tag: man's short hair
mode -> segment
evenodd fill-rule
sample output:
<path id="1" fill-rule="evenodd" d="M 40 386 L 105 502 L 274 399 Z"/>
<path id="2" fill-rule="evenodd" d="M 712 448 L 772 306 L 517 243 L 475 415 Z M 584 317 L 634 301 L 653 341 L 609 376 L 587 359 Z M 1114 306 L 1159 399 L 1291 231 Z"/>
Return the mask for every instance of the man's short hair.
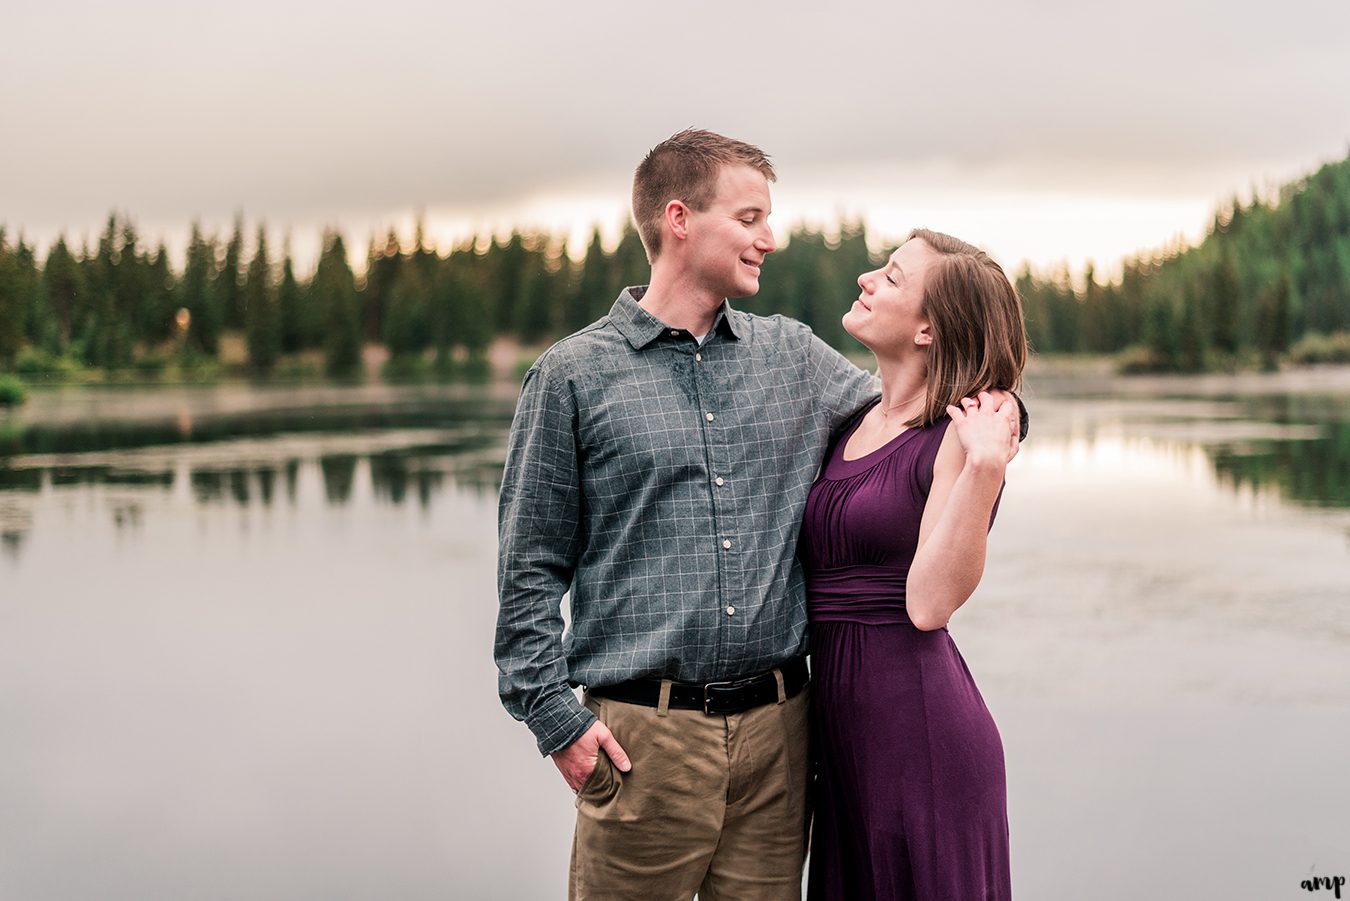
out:
<path id="1" fill-rule="evenodd" d="M 776 175 L 767 155 L 759 147 L 705 130 L 688 128 L 653 147 L 638 167 L 634 175 L 632 207 L 639 234 L 650 262 L 654 262 L 661 249 L 661 226 L 666 205 L 672 200 L 680 200 L 693 210 L 705 211 L 714 198 L 721 167 L 729 165 L 745 165 L 755 169 L 771 182 L 776 181 Z"/>

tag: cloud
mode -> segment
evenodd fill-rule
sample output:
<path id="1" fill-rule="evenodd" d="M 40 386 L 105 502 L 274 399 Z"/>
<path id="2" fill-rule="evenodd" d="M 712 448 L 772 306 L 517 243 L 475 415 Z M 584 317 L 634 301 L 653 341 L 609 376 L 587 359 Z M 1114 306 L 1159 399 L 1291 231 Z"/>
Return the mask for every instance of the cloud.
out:
<path id="1" fill-rule="evenodd" d="M 12 226 L 88 228 L 115 207 L 155 221 L 228 218 L 237 209 L 274 221 L 379 218 L 393 210 L 510 207 L 542 194 L 576 189 L 622 197 L 634 165 L 649 146 L 688 124 L 706 126 L 762 144 L 780 163 L 781 185 L 829 189 L 810 181 L 861 170 L 904 184 L 907 173 L 942 171 L 1001 190 L 1209 191 L 1217 171 L 1252 182 L 1345 152 L 1350 118 L 1350 9 L 1302 0 L 1270 6 L 1143 1 L 1102 7 L 1063 2 L 966 4 L 958 14 L 934 4 L 768 4 L 598 2 L 481 4 L 412 2 L 388 9 L 347 2 L 239 2 L 210 6 L 143 0 L 114 5 L 59 1 L 21 6 L 14 18 L 16 39 L 0 62 L 6 90 L 0 108 L 9 138 L 0 149 L 0 216 Z"/>

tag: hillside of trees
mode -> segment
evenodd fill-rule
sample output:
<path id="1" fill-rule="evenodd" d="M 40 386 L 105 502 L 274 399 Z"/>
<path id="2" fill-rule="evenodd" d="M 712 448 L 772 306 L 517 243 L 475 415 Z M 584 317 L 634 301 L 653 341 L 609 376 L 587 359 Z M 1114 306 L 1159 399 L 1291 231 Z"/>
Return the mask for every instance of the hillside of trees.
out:
<path id="1" fill-rule="evenodd" d="M 1073 286 L 1066 268 L 1045 276 L 1023 269 L 1017 280 L 1034 349 L 1043 353 L 1118 353 L 1128 369 L 1191 372 L 1261 365 L 1268 368 L 1287 358 L 1299 363 L 1350 358 L 1350 159 L 1346 158 L 1280 189 L 1275 197 L 1230 203 L 1216 214 L 1205 240 L 1193 247 L 1175 247 L 1125 260 L 1121 278 L 1106 285 L 1098 284 L 1090 267 L 1081 290 Z"/>
<path id="2" fill-rule="evenodd" d="M 45 378 L 90 370 L 140 373 L 221 371 L 222 345 L 231 340 L 246 347 L 244 368 L 258 375 L 304 371 L 295 360 L 336 378 L 360 373 L 363 345 L 382 344 L 389 353 L 388 374 L 413 376 L 480 368 L 488 345 L 499 336 L 534 345 L 574 330 L 605 314 L 621 287 L 645 282 L 649 271 L 639 239 L 631 228 L 607 251 L 595 231 L 581 260 L 570 259 L 557 236 L 513 232 L 509 237 L 469 242 L 442 252 L 427 245 L 420 230 L 406 242 L 393 232 L 368 246 L 364 270 L 353 270 L 342 235 L 327 232 L 315 271 L 298 275 L 287 247 L 275 249 L 262 225 L 248 242 L 240 219 L 228 236 L 207 235 L 194 224 L 182 268 L 174 269 L 164 246 L 146 247 L 130 218 L 112 215 L 95 246 L 72 247 L 61 237 L 41 261 L 31 244 L 0 229 L 0 371 Z M 1049 275 L 1024 269 L 1017 277 L 1034 349 L 1042 353 L 1110 353 L 1132 370 L 1193 371 L 1350 356 L 1350 162 L 1347 158 L 1247 205 L 1234 202 L 1218 212 L 1203 242 L 1127 259 L 1120 280 L 1099 285 L 1090 267 L 1080 289 L 1065 265 Z M 860 349 L 839 325 L 857 274 L 876 264 L 861 223 L 846 223 L 831 234 L 798 226 L 765 268 L 759 296 L 748 307 L 759 313 L 780 312 L 802 320 L 840 350 Z"/>
<path id="3" fill-rule="evenodd" d="M 338 377 L 359 373 L 363 345 L 382 344 L 389 353 L 388 372 L 396 376 L 448 372 L 479 361 L 494 338 L 507 337 L 532 345 L 569 333 L 604 315 L 623 286 L 645 283 L 650 271 L 637 232 L 628 228 L 615 248 L 606 251 L 596 230 L 582 259 L 570 260 L 559 237 L 518 233 L 485 242 L 470 241 L 441 254 L 427 245 L 420 231 L 406 244 L 393 232 L 368 247 L 364 271 L 354 271 L 342 235 L 328 232 L 314 272 L 299 276 L 287 249 L 277 253 L 262 226 L 247 246 L 242 221 L 224 241 L 193 227 L 181 272 L 171 267 L 165 246 L 146 247 L 129 218 L 111 215 L 95 247 L 73 249 L 61 237 L 41 261 L 22 237 L 11 243 L 0 230 L 0 370 L 47 377 L 87 369 L 153 374 L 173 365 L 187 371 L 219 360 L 227 334 L 244 341 L 248 371 L 267 375 L 297 356 L 321 361 L 324 373 Z M 831 241 L 819 232 L 798 228 L 767 270 L 756 311 L 788 313 L 813 324 L 826 339 L 841 345 L 850 340 L 839 325 L 856 274 L 872 265 L 862 225 L 849 224 Z"/>

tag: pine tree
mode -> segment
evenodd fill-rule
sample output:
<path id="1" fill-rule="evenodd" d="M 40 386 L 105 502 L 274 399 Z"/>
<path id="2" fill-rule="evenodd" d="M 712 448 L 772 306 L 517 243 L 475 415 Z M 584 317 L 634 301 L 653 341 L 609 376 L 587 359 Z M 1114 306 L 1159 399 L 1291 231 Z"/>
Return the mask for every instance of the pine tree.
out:
<path id="1" fill-rule="evenodd" d="M 388 232 L 382 248 L 378 249 L 374 241 L 370 243 L 362 297 L 365 334 L 369 340 L 379 340 L 383 332 L 383 320 L 392 289 L 397 280 L 404 259 L 396 233 L 392 228 Z"/>
<path id="2" fill-rule="evenodd" d="M 494 334 L 490 296 L 486 286 L 490 268 L 485 256 L 477 253 L 475 239 L 452 252 L 445 265 L 445 276 L 440 285 L 441 306 L 445 311 L 446 341 L 465 347 L 471 360 L 479 359 L 491 342 Z"/>
<path id="3" fill-rule="evenodd" d="M 608 295 L 610 279 L 608 273 L 609 261 L 603 249 L 600 233 L 598 227 L 593 229 L 585 256 L 580 264 L 576 287 L 566 308 L 566 327 L 568 332 L 576 331 L 598 319 L 606 313 L 615 298 Z"/>
<path id="4" fill-rule="evenodd" d="M 516 317 L 514 330 L 523 342 L 532 343 L 556 333 L 552 284 L 545 248 L 539 238 L 533 236 L 524 246 L 524 252 L 520 262 L 521 270 L 516 286 L 517 294 L 511 303 Z"/>
<path id="5" fill-rule="evenodd" d="M 333 376 L 348 377 L 361 374 L 362 327 L 359 298 L 356 289 L 355 280 L 341 235 L 334 230 L 325 234 L 323 251 L 312 283 L 307 304 L 323 324 L 322 331 L 326 371 Z"/>
<path id="6" fill-rule="evenodd" d="M 50 249 L 43 268 L 44 292 L 53 317 L 55 326 L 52 344 L 44 345 L 51 353 L 64 354 L 70 343 L 75 312 L 83 291 L 82 276 L 78 263 L 70 252 L 63 234 Z"/>
<path id="7" fill-rule="evenodd" d="M 215 271 L 216 249 L 214 242 L 204 237 L 198 223 L 194 222 L 186 254 L 185 267 L 181 285 L 180 302 L 188 314 L 188 326 L 186 346 L 190 351 L 212 358 L 218 353 L 221 334 L 224 324 L 224 314 L 221 300 L 215 291 L 219 281 Z"/>
<path id="8" fill-rule="evenodd" d="M 0 226 L 0 368 L 11 369 L 24 338 L 24 302 L 21 293 L 21 275 L 16 255 L 7 242 L 4 229 Z"/>
<path id="9" fill-rule="evenodd" d="M 385 315 L 383 339 L 393 359 L 417 357 L 430 346 L 431 334 L 428 325 L 429 290 L 422 276 L 422 266 L 409 265 L 402 268 L 389 296 Z"/>
<path id="10" fill-rule="evenodd" d="M 141 309 L 142 320 L 138 331 L 142 338 L 152 344 L 162 343 L 174 334 L 176 315 L 179 305 L 176 283 L 168 257 L 167 249 L 161 241 L 145 272 L 145 298 Z"/>
<path id="11" fill-rule="evenodd" d="M 606 313 L 621 291 L 626 287 L 649 284 L 650 278 L 650 265 L 638 233 L 630 222 L 626 222 L 619 242 L 611 258 L 609 292 L 604 310 Z"/>
<path id="12" fill-rule="evenodd" d="M 1287 267 L 1281 267 L 1278 279 L 1263 293 L 1258 306 L 1256 323 L 1257 345 L 1263 368 L 1270 369 L 1276 368 L 1278 357 L 1289 345 L 1289 305 L 1290 281 Z"/>
<path id="13" fill-rule="evenodd" d="M 248 268 L 244 292 L 244 308 L 246 315 L 246 330 L 250 365 L 257 372 L 267 374 L 273 369 L 281 352 L 282 340 L 281 318 L 272 281 L 265 229 L 260 225 L 257 235 L 257 246 L 254 258 Z"/>
<path id="14" fill-rule="evenodd" d="M 243 223 L 242 216 L 236 216 L 232 234 L 224 250 L 224 256 L 217 271 L 215 290 L 224 317 L 223 327 L 229 329 L 240 329 L 244 327 L 245 320 L 243 282 L 241 272 L 243 248 Z"/>
<path id="15" fill-rule="evenodd" d="M 485 259 L 491 264 L 492 275 L 489 283 L 494 302 L 495 330 L 500 335 L 518 333 L 518 321 L 516 306 L 523 291 L 522 285 L 526 277 L 528 258 L 523 237 L 518 231 L 513 231 L 505 244 L 499 245 L 494 238 Z"/>
<path id="16" fill-rule="evenodd" d="M 283 353 L 294 353 L 305 347 L 302 328 L 303 304 L 303 293 L 294 273 L 289 236 L 286 236 L 283 247 L 284 258 L 282 265 L 282 275 L 277 294 L 277 299 L 281 336 L 281 348 Z"/>

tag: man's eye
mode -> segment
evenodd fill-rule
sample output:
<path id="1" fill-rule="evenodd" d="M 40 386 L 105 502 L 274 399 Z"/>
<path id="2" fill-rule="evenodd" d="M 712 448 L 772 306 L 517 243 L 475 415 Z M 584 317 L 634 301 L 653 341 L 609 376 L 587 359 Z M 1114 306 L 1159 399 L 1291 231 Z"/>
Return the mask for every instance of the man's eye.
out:
<path id="1" fill-rule="evenodd" d="M 884 277 L 888 283 L 894 286 L 897 283 L 888 275 Z"/>

